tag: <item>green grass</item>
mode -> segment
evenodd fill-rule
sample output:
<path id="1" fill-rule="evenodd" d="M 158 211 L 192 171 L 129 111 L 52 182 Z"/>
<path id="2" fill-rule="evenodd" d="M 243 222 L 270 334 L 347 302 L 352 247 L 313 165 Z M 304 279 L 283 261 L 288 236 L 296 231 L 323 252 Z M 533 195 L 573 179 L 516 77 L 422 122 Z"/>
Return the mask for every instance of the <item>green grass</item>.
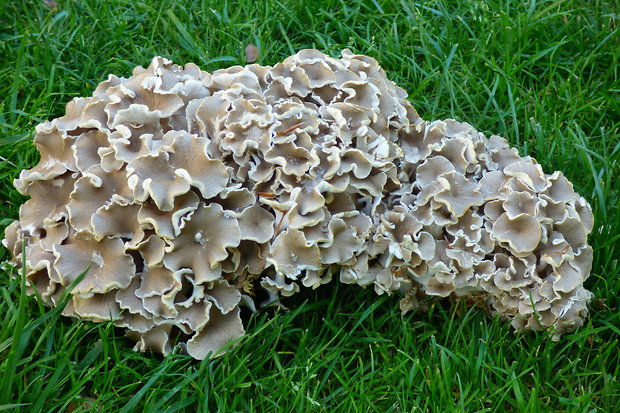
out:
<path id="1" fill-rule="evenodd" d="M 109 73 L 128 76 L 135 65 L 146 65 L 154 55 L 163 55 L 181 63 L 193 61 L 207 71 L 243 62 L 243 51 L 248 42 L 259 46 L 261 64 L 272 64 L 302 48 L 315 47 L 335 56 L 345 47 L 377 58 L 391 78 L 410 93 L 411 102 L 426 119 L 453 117 L 467 121 L 481 131 L 503 135 L 523 153 L 536 157 L 546 171 L 562 170 L 592 205 L 597 223 L 590 239 L 595 255 L 592 275 L 585 285 L 597 295 L 586 326 L 554 343 L 546 333 L 515 335 L 508 324 L 454 302 L 432 301 L 428 312 L 400 316 L 397 297 L 375 297 L 374 292 L 333 284 L 298 296 L 290 312 L 265 310 L 250 319 L 247 337 L 220 359 L 198 362 L 177 353 L 167 358 L 131 352 L 131 343 L 113 326 L 64 319 L 58 309 L 43 308 L 7 270 L 0 273 L 0 410 L 29 411 L 231 411 L 368 411 L 611 412 L 620 407 L 620 280 L 620 218 L 618 207 L 620 164 L 619 1 L 544 1 L 390 1 L 386 0 L 336 1 L 241 0 L 237 2 L 149 0 L 58 0 L 58 10 L 50 10 L 40 1 L 3 1 L 0 13 L 0 229 L 16 218 L 23 199 L 10 184 L 21 169 L 33 166 L 38 158 L 30 140 L 36 123 L 62 115 L 65 103 L 75 96 L 88 96 Z M 0 251 L 0 261 L 9 257 L 5 250 Z"/>

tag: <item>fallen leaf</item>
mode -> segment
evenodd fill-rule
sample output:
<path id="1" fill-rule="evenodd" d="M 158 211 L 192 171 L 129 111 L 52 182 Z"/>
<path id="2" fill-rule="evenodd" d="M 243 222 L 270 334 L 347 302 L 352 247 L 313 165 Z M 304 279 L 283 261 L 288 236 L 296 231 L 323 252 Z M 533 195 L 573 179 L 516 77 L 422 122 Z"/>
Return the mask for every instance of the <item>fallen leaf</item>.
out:
<path id="1" fill-rule="evenodd" d="M 101 407 L 99 407 L 95 410 L 95 404 L 96 400 L 92 398 L 88 397 L 83 397 L 85 398 L 80 398 L 75 401 L 71 401 L 67 406 L 67 413 L 72 413 L 78 409 L 83 410 L 90 411 L 101 411 Z"/>
<path id="2" fill-rule="evenodd" d="M 43 4 L 54 11 L 56 11 L 58 10 L 58 6 L 56 0 L 42 0 Z"/>
<path id="3" fill-rule="evenodd" d="M 257 61 L 259 53 L 258 50 L 257 46 L 256 46 L 252 44 L 248 44 L 245 50 L 246 60 L 246 62 L 251 63 L 253 63 Z"/>

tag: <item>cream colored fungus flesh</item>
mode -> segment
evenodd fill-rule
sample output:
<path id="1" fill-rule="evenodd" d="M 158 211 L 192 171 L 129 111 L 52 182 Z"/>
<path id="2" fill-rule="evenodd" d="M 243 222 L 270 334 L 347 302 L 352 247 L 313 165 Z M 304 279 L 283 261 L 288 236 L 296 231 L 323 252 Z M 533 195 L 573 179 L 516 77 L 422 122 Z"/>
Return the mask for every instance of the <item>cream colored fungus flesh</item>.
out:
<path id="1" fill-rule="evenodd" d="M 23 242 L 29 292 L 37 292 L 46 304 L 55 306 L 63 292 L 86 268 L 91 268 L 72 291 L 65 315 L 96 321 L 112 320 L 136 340 L 136 350 L 152 350 L 166 354 L 176 345 L 199 360 L 245 334 L 239 307 L 255 310 L 258 305 L 330 282 L 336 276 L 342 283 L 373 287 L 377 294 L 402 293 L 401 311 L 415 309 L 419 292 L 432 296 L 477 295 L 484 297 L 492 311 L 510 320 L 516 330 L 552 329 L 556 338 L 582 325 L 592 294 L 582 286 L 591 271 L 592 249 L 585 241 L 593 226 L 592 209 L 560 171 L 547 175 L 532 157 L 522 157 L 499 136 L 486 137 L 471 126 L 454 120 L 426 121 L 419 117 L 403 90 L 388 79 L 376 60 L 344 50 L 339 60 L 315 50 L 303 50 L 272 67 L 253 64 L 206 73 L 193 64 L 179 66 L 159 56 L 147 68 L 137 67 L 130 78 L 111 76 L 97 87 L 92 97 L 71 100 L 64 116 L 38 125 L 34 142 L 42 157 L 34 168 L 22 171 L 14 186 L 30 199 L 20 207 L 19 219 L 7 227 L 3 243 L 13 254 L 12 264 L 21 267 Z"/>

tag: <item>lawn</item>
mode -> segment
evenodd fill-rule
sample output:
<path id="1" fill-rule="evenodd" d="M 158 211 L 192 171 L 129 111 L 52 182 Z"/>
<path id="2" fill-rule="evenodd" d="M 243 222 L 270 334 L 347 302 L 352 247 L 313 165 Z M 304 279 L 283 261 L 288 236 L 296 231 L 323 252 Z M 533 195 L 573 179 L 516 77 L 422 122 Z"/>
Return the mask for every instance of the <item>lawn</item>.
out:
<path id="1" fill-rule="evenodd" d="M 534 156 L 547 172 L 561 169 L 593 207 L 596 227 L 589 239 L 594 249 L 594 268 L 585 286 L 595 294 L 590 316 L 584 327 L 554 343 L 548 333 L 515 334 L 509 324 L 455 300 L 428 301 L 428 311 L 401 316 L 397 297 L 377 296 L 371 291 L 332 283 L 288 300 L 290 311 L 264 310 L 250 318 L 246 336 L 224 357 L 199 362 L 178 353 L 167 357 L 131 351 L 132 343 L 114 326 L 67 319 L 28 296 L 12 269 L 0 271 L 0 410 L 37 412 L 240 411 L 408 412 L 413 411 L 613 412 L 620 408 L 620 263 L 620 215 L 618 209 L 620 165 L 619 1 L 498 1 L 324 0 L 320 1 L 260 0 L 219 1 L 125 0 L 2 1 L 0 14 L 0 231 L 18 216 L 18 206 L 26 200 L 11 185 L 21 169 L 33 167 L 38 155 L 31 142 L 36 124 L 63 115 L 65 103 L 77 96 L 88 96 L 109 73 L 127 77 L 135 65 L 147 65 L 155 54 L 165 56 L 179 63 L 193 62 L 208 71 L 245 62 L 245 45 L 254 44 L 259 48 L 258 64 L 273 64 L 303 48 L 316 48 L 335 57 L 345 48 L 375 57 L 393 80 L 410 93 L 409 98 L 424 119 L 457 118 L 486 133 L 503 135 L 523 154 Z M 8 258 L 8 252 L 0 248 L 0 262 Z"/>

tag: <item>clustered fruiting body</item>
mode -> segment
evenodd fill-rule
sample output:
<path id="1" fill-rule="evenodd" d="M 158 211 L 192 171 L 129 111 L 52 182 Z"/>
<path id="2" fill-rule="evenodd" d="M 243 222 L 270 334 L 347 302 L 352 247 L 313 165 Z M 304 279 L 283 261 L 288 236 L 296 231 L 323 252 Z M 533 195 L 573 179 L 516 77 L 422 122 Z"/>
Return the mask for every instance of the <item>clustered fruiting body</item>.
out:
<path id="1" fill-rule="evenodd" d="M 67 104 L 67 115 L 38 126 L 35 141 L 42 160 L 15 181 L 16 189 L 31 198 L 20 208 L 20 219 L 7 228 L 4 242 L 19 268 L 24 241 L 27 281 L 47 305 L 55 305 L 65 288 L 90 266 L 88 273 L 76 286 L 64 314 L 96 321 L 112 320 L 137 340 L 137 350 L 152 349 L 166 354 L 171 348 L 171 335 L 191 356 L 201 359 L 244 333 L 239 306 L 255 309 L 256 290 L 262 289 L 272 300 L 329 282 L 335 274 L 342 283 L 373 287 L 378 294 L 402 291 L 401 310 L 414 309 L 418 290 L 433 296 L 483 294 L 493 311 L 510 319 L 517 330 L 552 328 L 557 336 L 582 325 L 591 295 L 582 285 L 591 270 L 592 250 L 585 242 L 594 222 L 590 207 L 560 172 L 545 174 L 533 158 L 522 157 L 499 136 L 486 137 L 464 122 L 422 120 L 406 98 L 406 92 L 390 81 L 374 59 L 344 51 L 342 59 L 331 58 L 315 50 L 304 50 L 271 67 L 257 65 L 235 66 L 208 74 L 192 64 L 182 67 L 158 56 L 147 69 L 138 66 L 129 79 L 111 76 L 88 98 L 78 98 Z"/>

